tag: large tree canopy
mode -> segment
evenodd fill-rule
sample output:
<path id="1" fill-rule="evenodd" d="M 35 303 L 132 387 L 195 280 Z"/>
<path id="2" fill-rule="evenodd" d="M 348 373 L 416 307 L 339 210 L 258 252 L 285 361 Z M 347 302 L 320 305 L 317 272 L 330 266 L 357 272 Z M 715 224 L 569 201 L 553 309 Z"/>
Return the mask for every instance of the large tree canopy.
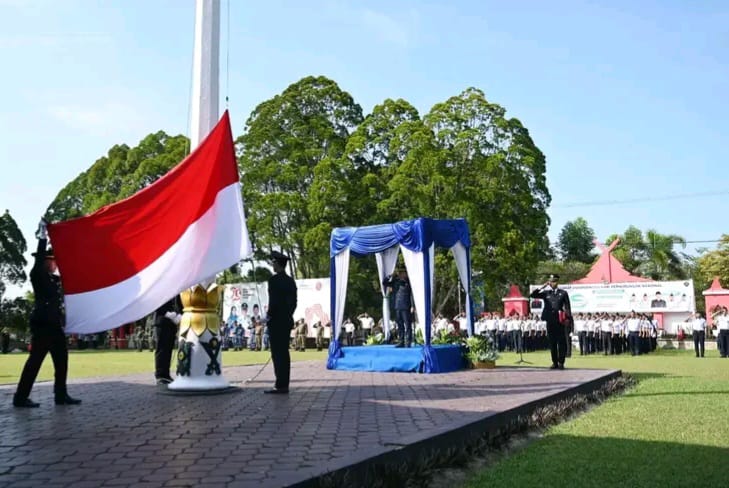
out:
<path id="1" fill-rule="evenodd" d="M 258 248 L 281 248 L 291 256 L 294 268 L 300 277 L 313 277 L 328 274 L 328 267 L 321 258 L 327 254 L 328 246 L 317 246 L 324 233 L 317 215 L 312 216 L 309 208 L 314 193 L 330 191 L 331 186 L 312 186 L 315 179 L 328 180 L 328 174 L 337 171 L 333 161 L 342 156 L 350 134 L 362 121 L 362 108 L 333 81 L 324 77 L 307 77 L 291 85 L 279 95 L 258 105 L 247 121 L 243 135 L 238 140 L 240 156 L 239 162 L 243 184 L 243 195 L 247 207 L 248 225 L 254 246 Z M 343 194 L 336 201 L 348 198 Z"/>
<path id="2" fill-rule="evenodd" d="M 65 220 L 89 214 L 108 204 L 114 203 L 133 194 L 152 183 L 185 158 L 190 143 L 184 135 L 168 136 L 165 132 L 159 131 L 144 138 L 137 147 L 129 148 L 126 144 L 116 145 L 110 149 L 107 155 L 99 159 L 86 171 L 81 174 L 62 189 L 50 205 L 46 214 L 49 219 L 55 221 Z"/>
<path id="3" fill-rule="evenodd" d="M 15 221 L 7 209 L 4 214 L 0 217 L 0 299 L 6 288 L 6 284 L 22 284 L 26 279 L 26 274 L 24 270 L 27 263 L 23 255 L 27 249 L 27 245 L 25 240 Z"/>
<path id="4" fill-rule="evenodd" d="M 435 201 L 438 208 L 432 209 L 434 216 L 466 217 L 471 229 L 473 245 L 472 255 L 474 269 L 483 271 L 485 283 L 503 286 L 510 282 L 525 283 L 537 264 L 545 255 L 548 248 L 547 232 L 549 221 L 546 209 L 551 200 L 546 184 L 546 163 L 544 155 L 534 143 L 527 130 L 517 119 L 505 117 L 505 108 L 487 101 L 483 92 L 474 88 L 469 88 L 457 96 L 434 106 L 425 118 L 425 124 L 433 132 L 438 153 L 432 166 L 438 175 L 440 197 Z"/>

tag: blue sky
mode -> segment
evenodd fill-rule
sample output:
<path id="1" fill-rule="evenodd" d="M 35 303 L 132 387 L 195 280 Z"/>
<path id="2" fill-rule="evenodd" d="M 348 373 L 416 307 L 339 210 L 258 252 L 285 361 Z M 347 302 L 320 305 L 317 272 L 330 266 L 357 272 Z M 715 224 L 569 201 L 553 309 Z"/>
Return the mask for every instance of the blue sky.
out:
<path id="1" fill-rule="evenodd" d="M 582 215 L 602 239 L 631 225 L 696 240 L 718 239 L 727 229 L 724 220 L 729 210 L 729 189 L 724 142 L 729 127 L 729 2 L 711 1 L 456 1 L 354 1 L 334 0 L 249 2 L 232 0 L 228 35 L 227 0 L 222 0 L 221 94 L 228 93 L 235 135 L 240 134 L 251 109 L 306 75 L 324 75 L 333 79 L 368 111 L 386 98 L 406 98 L 424 115 L 431 106 L 472 86 L 482 89 L 489 100 L 505 107 L 508 115 L 521 120 L 546 156 L 548 184 L 552 197 L 550 238 L 555 238 L 564 223 Z M 187 134 L 194 9 L 194 0 L 108 0 L 104 1 L 0 0 L 1 106 L 0 115 L 0 211 L 8 207 L 32 247 L 36 221 L 61 188 L 117 143 L 137 144 L 145 135 L 158 130 Z M 586 202 L 630 200 L 659 197 L 659 201 L 585 206 Z M 704 193 L 697 197 L 667 200 L 661 197 Z"/>

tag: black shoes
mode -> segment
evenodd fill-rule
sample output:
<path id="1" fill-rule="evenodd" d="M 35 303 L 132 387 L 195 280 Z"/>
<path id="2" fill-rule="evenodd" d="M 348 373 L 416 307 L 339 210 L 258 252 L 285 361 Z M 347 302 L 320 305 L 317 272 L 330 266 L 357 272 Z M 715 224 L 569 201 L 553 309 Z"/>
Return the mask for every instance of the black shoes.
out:
<path id="1" fill-rule="evenodd" d="M 156 378 L 156 384 L 159 385 L 167 385 L 173 382 L 172 378 L 168 377 L 159 377 L 161 378 Z"/>
<path id="2" fill-rule="evenodd" d="M 550 369 L 555 370 L 553 369 L 558 369 L 558 365 L 553 363 L 549 368 Z"/>
<path id="3" fill-rule="evenodd" d="M 395 348 L 403 348 L 405 347 L 404 343 L 400 343 L 396 345 Z"/>
<path id="4" fill-rule="evenodd" d="M 290 390 L 286 389 L 281 389 L 273 388 L 275 389 L 265 390 L 264 389 L 264 393 L 267 394 L 288 394 Z"/>
<path id="5" fill-rule="evenodd" d="M 81 400 L 72 398 L 67 394 L 64 395 L 55 397 L 55 404 L 58 405 L 76 405 L 81 404 Z"/>
<path id="6" fill-rule="evenodd" d="M 563 363 L 559 363 L 558 365 L 558 369 L 562 370 L 566 369 L 565 368 Z"/>
<path id="7" fill-rule="evenodd" d="M 13 401 L 13 406 L 17 408 L 38 408 L 40 404 L 31 400 L 27 398 L 23 400 L 19 400 L 15 399 Z"/>

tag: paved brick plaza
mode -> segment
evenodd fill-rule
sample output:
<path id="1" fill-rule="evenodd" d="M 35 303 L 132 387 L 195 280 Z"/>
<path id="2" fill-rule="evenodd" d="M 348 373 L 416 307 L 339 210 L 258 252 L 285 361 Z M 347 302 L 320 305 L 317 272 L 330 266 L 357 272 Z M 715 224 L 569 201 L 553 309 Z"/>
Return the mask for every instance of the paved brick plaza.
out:
<path id="1" fill-rule="evenodd" d="M 223 395 L 183 397 L 162 394 L 148 374 L 71 381 L 70 393 L 83 399 L 82 406 L 54 406 L 51 383 L 36 384 L 31 398 L 42 403 L 39 409 L 14 409 L 11 404 L 14 385 L 0 386 L 0 487 L 9 487 L 188 486 L 236 486 L 273 487 L 294 484 L 477 422 L 516 407 L 567 391 L 589 382 L 598 382 L 615 372 L 584 370 L 553 371 L 537 368 L 498 368 L 494 370 L 475 370 L 439 375 L 327 371 L 323 362 L 293 362 L 290 395 L 265 395 L 261 392 L 273 384 L 273 370 L 270 364 L 254 383 L 244 384 L 261 366 L 230 367 L 223 370 L 226 378 L 240 389 Z"/>

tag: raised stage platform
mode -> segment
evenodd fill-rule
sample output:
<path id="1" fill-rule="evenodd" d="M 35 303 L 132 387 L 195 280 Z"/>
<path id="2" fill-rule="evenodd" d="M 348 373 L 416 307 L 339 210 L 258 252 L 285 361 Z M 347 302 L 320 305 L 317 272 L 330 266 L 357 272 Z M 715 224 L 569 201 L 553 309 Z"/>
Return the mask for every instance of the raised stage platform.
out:
<path id="1" fill-rule="evenodd" d="M 290 395 L 263 395 L 274 383 L 273 367 L 269 364 L 253 382 L 246 381 L 258 373 L 262 365 L 225 367 L 225 377 L 238 388 L 233 394 L 185 397 L 162 395 L 150 373 L 69 381 L 69 392 L 84 401 L 79 406 L 54 406 L 52 381 L 36 383 L 31 397 L 42 404 L 36 409 L 14 409 L 11 405 L 15 384 L 0 385 L 0 422 L 4 427 L 0 440 L 0 486 L 7 488 L 43 486 L 65 488 L 95 488 L 103 486 L 190 486 L 271 488 L 319 486 L 318 476 L 380 464 L 398 466 L 404 461 L 432 456 L 434 450 L 446 452 L 485 432 L 497 432 L 510 420 L 529 415 L 537 407 L 580 393 L 589 393 L 620 373 L 616 371 L 504 367 L 488 370 L 464 370 L 448 374 L 376 373 L 327 370 L 323 360 L 292 363 Z"/>
<path id="2" fill-rule="evenodd" d="M 343 357 L 337 359 L 333 369 L 348 371 L 391 372 L 423 372 L 424 361 L 422 345 L 408 348 L 398 348 L 393 345 L 377 345 L 370 346 L 342 347 Z M 457 371 L 466 368 L 459 345 L 434 345 L 433 347 L 441 373 Z"/>

